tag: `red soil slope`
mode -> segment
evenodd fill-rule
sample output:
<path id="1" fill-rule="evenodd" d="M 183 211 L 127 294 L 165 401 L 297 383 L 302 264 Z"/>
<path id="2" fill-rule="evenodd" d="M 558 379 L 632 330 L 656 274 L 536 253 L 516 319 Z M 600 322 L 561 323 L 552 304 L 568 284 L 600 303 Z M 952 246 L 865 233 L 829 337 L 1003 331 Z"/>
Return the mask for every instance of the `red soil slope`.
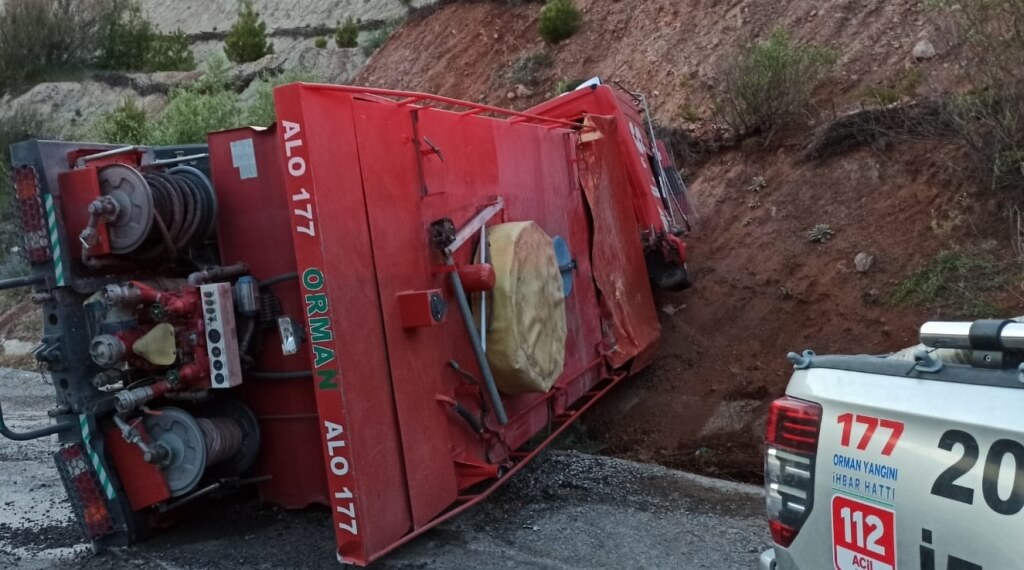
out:
<path id="1" fill-rule="evenodd" d="M 1007 238 L 1000 205 L 986 195 L 957 182 L 951 168 L 962 159 L 952 148 L 904 143 L 881 150 L 864 149 L 817 165 L 796 160 L 805 132 L 789 133 L 776 150 L 766 151 L 757 143 L 713 156 L 697 169 L 687 166 L 703 222 L 690 238 L 694 290 L 662 297 L 664 342 L 660 358 L 648 373 L 624 386 L 592 413 L 587 424 L 614 453 L 746 480 L 757 479 L 761 467 L 760 435 L 765 405 L 783 390 L 790 371 L 786 351 L 812 348 L 819 352 L 883 353 L 914 343 L 916 329 L 934 310 L 892 306 L 884 301 L 887 291 L 923 262 L 943 249 Z M 495 104 L 524 107 L 548 96 L 556 80 L 600 75 L 650 93 L 660 121 L 677 124 L 682 105 L 703 106 L 719 60 L 740 42 L 784 25 L 799 39 L 834 47 L 842 56 L 838 71 L 819 98 L 844 106 L 856 100 L 863 86 L 896 81 L 911 69 L 940 86 L 959 63 L 939 26 L 912 0 L 826 0 L 646 1 L 582 0 L 586 20 L 580 33 L 556 48 L 547 48 L 553 59 L 534 95 L 509 99 L 508 67 L 517 59 L 544 47 L 536 34 L 537 4 L 456 3 L 406 23 L 378 53 L 358 79 L 363 84 L 420 90 Z M 938 58 L 919 64 L 910 61 L 910 51 L 921 37 L 930 38 L 939 50 Z M 836 236 L 826 244 L 810 243 L 806 232 L 817 224 L 830 224 Z M 876 262 L 868 273 L 855 272 L 853 259 L 860 251 L 875 256 Z M 757 193 L 749 189 L 756 176 L 767 184 Z"/>

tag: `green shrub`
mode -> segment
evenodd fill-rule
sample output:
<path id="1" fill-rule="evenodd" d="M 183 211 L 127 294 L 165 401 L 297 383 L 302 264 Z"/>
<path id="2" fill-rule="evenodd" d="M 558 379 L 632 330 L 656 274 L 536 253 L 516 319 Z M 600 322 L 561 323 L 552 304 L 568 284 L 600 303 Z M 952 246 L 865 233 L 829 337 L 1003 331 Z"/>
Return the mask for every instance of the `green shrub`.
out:
<path id="1" fill-rule="evenodd" d="M 728 61 L 724 69 L 714 103 L 715 114 L 740 136 L 758 133 L 770 134 L 779 126 L 806 111 L 813 89 L 823 80 L 837 60 L 837 53 L 825 48 L 795 44 L 787 32 L 778 29 L 766 40 L 747 45 Z"/>
<path id="2" fill-rule="evenodd" d="M 243 113 L 238 94 L 233 91 L 205 92 L 198 91 L 193 88 L 183 88 L 172 92 L 168 105 L 154 121 L 147 137 L 150 144 L 161 145 L 196 143 L 206 143 L 208 133 L 237 127 L 242 124 Z"/>
<path id="3" fill-rule="evenodd" d="M 190 85 L 190 89 L 202 93 L 214 93 L 227 90 L 234 90 L 237 86 L 237 80 L 231 65 L 224 55 L 218 53 L 214 53 L 209 56 L 204 63 L 204 73 L 199 79 Z"/>
<path id="4" fill-rule="evenodd" d="M 236 63 L 242 63 L 255 61 L 273 52 L 272 44 L 267 40 L 266 29 L 266 24 L 255 9 L 252 0 L 240 0 L 237 20 L 232 26 L 226 37 L 224 49 L 225 53 L 230 60 Z"/>
<path id="5" fill-rule="evenodd" d="M 325 49 L 328 44 L 328 40 L 324 37 L 319 37 L 314 40 L 314 44 L 316 48 L 321 49 Z"/>
<path id="6" fill-rule="evenodd" d="M 1000 262 L 989 253 L 976 248 L 965 250 L 948 250 L 940 253 L 925 263 L 889 291 L 885 299 L 890 305 L 928 307 L 945 310 L 950 317 L 990 318 L 998 316 L 999 298 L 1011 283 L 1019 280 L 1019 270 L 1010 263 Z"/>
<path id="7" fill-rule="evenodd" d="M 363 46 L 362 50 L 364 55 L 368 57 L 375 52 L 387 42 L 390 37 L 400 26 L 402 21 L 397 19 L 388 21 L 384 25 L 373 32 Z"/>
<path id="8" fill-rule="evenodd" d="M 971 0 L 967 1 L 933 0 L 934 4 L 948 9 L 948 15 L 963 43 L 963 54 L 957 57 L 966 60 L 966 64 L 957 67 L 963 75 L 959 78 L 972 87 L 968 93 L 952 97 L 946 107 L 961 140 L 970 153 L 971 168 L 966 171 L 969 180 L 981 183 L 993 189 L 1012 192 L 1017 200 L 1024 199 L 1024 29 L 1019 24 L 1024 18 L 1024 3 L 1019 0 Z"/>
<path id="9" fill-rule="evenodd" d="M 128 144 L 144 144 L 148 142 L 149 125 L 147 116 L 144 109 L 140 107 L 135 99 L 126 98 L 119 106 L 101 118 L 90 137 L 95 140 Z"/>
<path id="10" fill-rule="evenodd" d="M 515 84 L 521 84 L 530 87 L 536 87 L 540 84 L 541 76 L 553 65 L 553 59 L 547 52 L 543 51 L 537 52 L 525 55 L 516 60 L 508 69 L 506 73 L 509 80 Z"/>
<path id="11" fill-rule="evenodd" d="M 556 44 L 569 38 L 577 32 L 582 22 L 582 14 L 572 0 L 549 0 L 541 10 L 538 30 L 541 37 L 548 43 Z"/>
<path id="12" fill-rule="evenodd" d="M 97 63 L 100 68 L 111 70 L 133 70 L 142 69 L 146 66 L 156 33 L 151 23 L 143 16 L 140 3 L 136 0 L 113 0 L 101 16 L 98 55 Z"/>
<path id="13" fill-rule="evenodd" d="M 97 49 L 101 16 L 105 11 L 106 0 L 88 2 L 77 0 L 8 0 L 3 3 L 0 15 L 0 90 L 5 90 L 22 85 L 46 75 L 81 68 L 90 62 Z"/>
<path id="14" fill-rule="evenodd" d="M 553 89 L 553 96 L 556 96 L 573 91 L 582 84 L 586 80 L 578 79 L 574 79 L 564 78 L 557 81 Z"/>
<path id="15" fill-rule="evenodd" d="M 190 71 L 196 68 L 196 64 L 194 54 L 191 48 L 188 36 L 181 29 L 169 34 L 157 34 L 153 36 L 146 60 L 146 70 L 151 71 Z"/>
<path id="16" fill-rule="evenodd" d="M 276 121 L 273 93 L 273 89 L 278 86 L 298 82 L 318 82 L 323 80 L 310 71 L 299 68 L 288 69 L 283 73 L 271 78 L 258 80 L 253 87 L 254 96 L 245 113 L 246 125 L 267 126 Z"/>
<path id="17" fill-rule="evenodd" d="M 359 31 L 358 25 L 353 18 L 349 17 L 344 23 L 338 26 L 335 35 L 335 41 L 338 48 L 352 48 L 357 47 Z"/>

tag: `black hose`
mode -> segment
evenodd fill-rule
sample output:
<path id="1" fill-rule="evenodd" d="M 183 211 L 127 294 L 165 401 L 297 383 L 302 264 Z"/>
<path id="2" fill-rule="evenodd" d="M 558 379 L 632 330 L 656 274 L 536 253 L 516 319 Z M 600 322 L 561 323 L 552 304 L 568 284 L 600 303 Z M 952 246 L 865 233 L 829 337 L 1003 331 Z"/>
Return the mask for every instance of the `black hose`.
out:
<path id="1" fill-rule="evenodd" d="M 259 282 L 259 288 L 269 288 L 275 285 L 285 282 L 298 279 L 299 275 L 297 272 L 290 272 L 263 280 Z"/>
<path id="2" fill-rule="evenodd" d="M 276 372 L 274 371 L 247 371 L 243 372 L 243 376 L 254 379 L 267 380 L 313 379 L 314 373 L 312 370 L 306 370 L 304 371 Z"/>
<path id="3" fill-rule="evenodd" d="M 72 428 L 74 424 L 70 422 L 61 422 L 42 428 L 25 432 L 15 432 L 9 429 L 3 419 L 2 408 L 0 408 L 0 434 L 9 439 L 16 441 L 27 441 L 63 432 Z"/>
<path id="4" fill-rule="evenodd" d="M 455 403 L 453 407 L 454 411 L 468 423 L 476 434 L 480 434 L 484 432 L 484 429 L 481 423 L 475 418 L 471 412 L 460 403 Z"/>
<path id="5" fill-rule="evenodd" d="M 45 275 L 31 275 L 26 276 L 0 280 L 0 290 L 3 290 L 30 286 L 43 283 L 45 280 Z"/>

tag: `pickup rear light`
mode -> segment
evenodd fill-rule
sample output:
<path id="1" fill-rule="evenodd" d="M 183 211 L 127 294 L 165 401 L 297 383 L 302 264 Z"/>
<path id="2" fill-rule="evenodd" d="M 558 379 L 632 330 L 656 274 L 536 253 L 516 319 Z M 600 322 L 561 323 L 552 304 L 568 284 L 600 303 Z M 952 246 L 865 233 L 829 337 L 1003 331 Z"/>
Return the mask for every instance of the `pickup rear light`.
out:
<path id="1" fill-rule="evenodd" d="M 786 396 L 773 402 L 769 411 L 766 434 L 765 484 L 769 524 L 774 543 L 784 547 L 790 547 L 813 508 L 815 463 L 823 408 L 818 404 Z"/>

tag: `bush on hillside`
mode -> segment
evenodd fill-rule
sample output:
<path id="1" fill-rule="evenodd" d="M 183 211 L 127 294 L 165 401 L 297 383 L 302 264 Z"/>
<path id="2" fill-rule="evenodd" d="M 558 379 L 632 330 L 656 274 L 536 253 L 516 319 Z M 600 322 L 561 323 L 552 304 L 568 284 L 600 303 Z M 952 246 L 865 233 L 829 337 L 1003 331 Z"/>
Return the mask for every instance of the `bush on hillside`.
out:
<path id="1" fill-rule="evenodd" d="M 544 51 L 539 51 L 522 56 L 518 59 L 507 69 L 506 74 L 510 81 L 515 84 L 521 84 L 533 88 L 537 87 L 540 83 L 543 75 L 550 69 L 553 64 L 553 60 L 550 54 Z"/>
<path id="2" fill-rule="evenodd" d="M 314 41 L 314 46 L 319 49 L 325 49 L 328 44 L 327 38 L 323 37 L 317 37 Z"/>
<path id="3" fill-rule="evenodd" d="M 39 78 L 47 73 L 84 66 L 90 61 L 97 49 L 101 17 L 109 0 L 6 0 L 0 13 L 0 89 L 5 90 Z"/>
<path id="4" fill-rule="evenodd" d="M 90 139 L 107 142 L 114 142 L 128 144 L 144 144 L 148 143 L 149 123 L 145 110 L 139 105 L 135 99 L 126 98 L 119 106 L 101 118 L 94 127 L 93 131 L 87 135 Z"/>
<path id="5" fill-rule="evenodd" d="M 181 29 L 169 34 L 156 34 L 152 39 L 151 45 L 146 57 L 146 63 L 145 67 L 147 71 L 190 71 L 196 68 L 196 64 L 189 37 Z"/>
<path id="6" fill-rule="evenodd" d="M 239 127 L 245 125 L 271 125 L 275 120 L 273 90 L 278 85 L 297 82 L 314 82 L 319 80 L 311 71 L 298 68 L 292 69 L 274 77 L 255 80 L 251 88 L 251 98 L 246 101 L 238 94 L 231 68 L 223 56 L 207 59 L 205 74 L 196 82 L 171 92 L 167 107 L 157 117 L 149 118 L 135 101 L 128 100 L 96 122 L 86 136 L 100 142 L 161 145 L 167 145 L 205 142 L 209 132 Z"/>
<path id="7" fill-rule="evenodd" d="M 739 136 L 761 133 L 769 135 L 782 124 L 795 118 L 807 109 L 812 91 L 826 76 L 837 60 L 837 54 L 829 49 L 795 43 L 787 32 L 778 29 L 766 40 L 752 43 L 742 48 L 727 63 L 721 75 L 721 82 L 715 97 L 714 106 L 717 115 Z"/>
<path id="8" fill-rule="evenodd" d="M 946 109 L 972 159 L 970 177 L 981 180 L 993 189 L 1014 191 L 1017 199 L 1024 198 L 1024 30 L 1019 24 L 1024 18 L 1024 4 L 1018 0 L 970 0 L 955 2 L 948 0 L 934 0 L 947 7 L 966 48 L 971 64 L 962 67 L 972 91 L 951 98 L 946 105 Z"/>
<path id="9" fill-rule="evenodd" d="M 98 58 L 97 63 L 101 68 L 111 70 L 134 70 L 144 68 L 150 52 L 155 32 L 153 26 L 142 14 L 141 6 L 137 0 L 112 0 L 104 11 L 101 20 Z"/>
<path id="10" fill-rule="evenodd" d="M 276 121 L 276 117 L 273 96 L 274 87 L 291 83 L 302 82 L 322 82 L 321 78 L 309 70 L 298 68 L 293 68 L 271 78 L 260 79 L 251 87 L 254 95 L 245 113 L 246 125 L 267 126 Z"/>
<path id="11" fill-rule="evenodd" d="M 266 24 L 255 9 L 252 0 L 240 0 L 237 20 L 232 26 L 226 37 L 224 49 L 225 53 L 230 60 L 236 63 L 242 63 L 255 61 L 273 52 L 272 44 L 267 40 Z"/>
<path id="12" fill-rule="evenodd" d="M 359 31 L 358 25 L 353 18 L 349 17 L 344 23 L 338 26 L 335 35 L 335 41 L 338 48 L 352 48 L 357 47 Z"/>
<path id="13" fill-rule="evenodd" d="M 541 10 L 539 20 L 539 34 L 547 43 L 556 44 L 569 38 L 577 32 L 582 22 L 582 14 L 572 0 L 549 0 Z"/>
<path id="14" fill-rule="evenodd" d="M 385 22 L 384 25 L 373 32 L 362 47 L 363 54 L 368 57 L 375 52 L 386 43 L 390 37 L 398 28 L 401 24 L 401 20 L 396 19 Z"/>
<path id="15" fill-rule="evenodd" d="M 102 69 L 122 71 L 188 71 L 195 68 L 195 60 L 188 36 L 180 30 L 168 34 L 158 33 L 152 23 L 144 17 L 139 0 L 109 0 L 101 16 L 99 32 L 99 44 L 96 64 Z"/>

